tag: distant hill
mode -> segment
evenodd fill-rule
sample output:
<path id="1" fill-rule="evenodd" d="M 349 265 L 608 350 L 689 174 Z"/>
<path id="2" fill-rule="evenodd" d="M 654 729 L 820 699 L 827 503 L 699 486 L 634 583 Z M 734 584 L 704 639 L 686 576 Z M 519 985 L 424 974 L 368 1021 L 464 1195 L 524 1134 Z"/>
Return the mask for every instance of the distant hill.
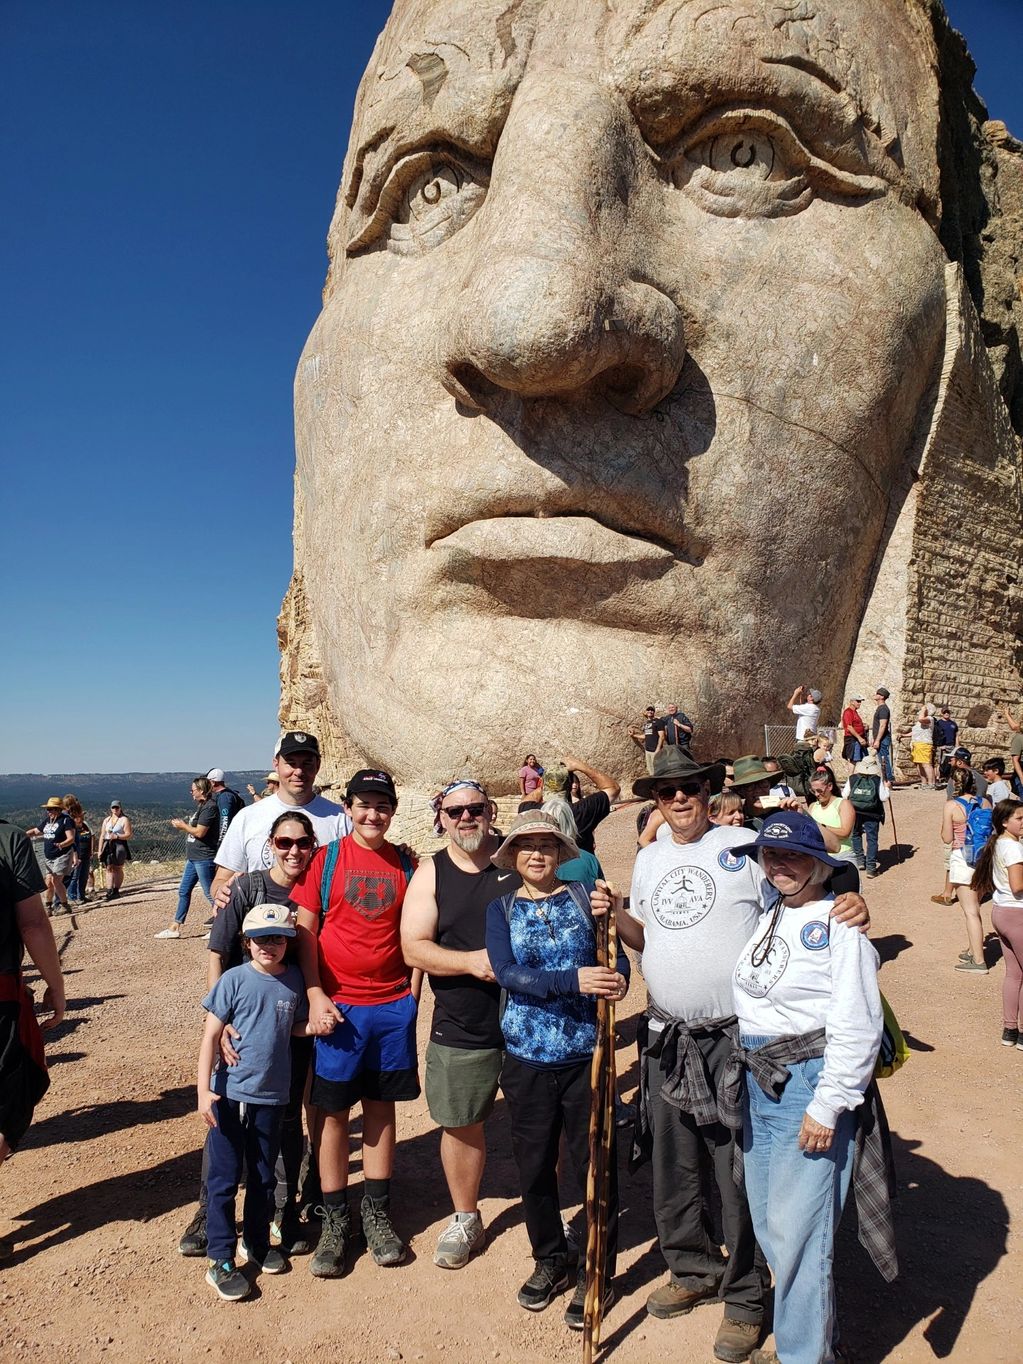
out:
<path id="1" fill-rule="evenodd" d="M 87 810 L 108 807 L 112 798 L 120 799 L 129 813 L 133 807 L 148 807 L 169 805 L 191 807 L 190 783 L 196 772 L 186 771 L 154 773 L 140 772 L 116 773 L 0 774 L 0 813 L 10 818 L 10 812 L 38 806 L 52 795 L 75 794 Z M 267 767 L 252 771 L 226 772 L 227 783 L 248 800 L 246 785 L 251 782 L 257 790 L 262 790 Z"/>

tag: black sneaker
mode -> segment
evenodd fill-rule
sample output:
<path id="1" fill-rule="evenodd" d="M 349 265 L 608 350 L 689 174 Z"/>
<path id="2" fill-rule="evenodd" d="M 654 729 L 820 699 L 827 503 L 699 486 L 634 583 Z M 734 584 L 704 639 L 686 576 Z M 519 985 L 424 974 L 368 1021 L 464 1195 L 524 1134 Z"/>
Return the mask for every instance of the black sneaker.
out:
<path id="1" fill-rule="evenodd" d="M 1002 1046 L 1013 1047 L 1018 1045 L 1020 1035 L 1018 1029 L 1009 1027 L 1004 1027 L 1001 1039 Z"/>
<path id="2" fill-rule="evenodd" d="M 566 1255 L 551 1256 L 536 1259 L 534 1271 L 518 1291 L 517 1302 L 529 1311 L 541 1311 L 548 1307 L 555 1297 L 569 1285 L 570 1277 Z"/>
<path id="3" fill-rule="evenodd" d="M 312 1249 L 312 1233 L 308 1225 L 302 1222 L 297 1206 L 293 1204 L 287 1208 L 278 1211 L 271 1232 L 277 1236 L 281 1252 L 288 1256 L 309 1254 Z"/>
<path id="4" fill-rule="evenodd" d="M 397 1235 L 390 1220 L 388 1196 L 376 1199 L 367 1196 L 362 1198 L 361 1209 L 362 1228 L 367 1245 L 376 1264 L 387 1267 L 400 1264 L 407 1256 L 407 1247 Z"/>
<path id="5" fill-rule="evenodd" d="M 585 1268 L 581 1268 L 578 1275 L 575 1289 L 571 1300 L 564 1314 L 564 1321 L 569 1328 L 580 1331 L 584 1329 L 584 1319 L 586 1284 Z M 605 1285 L 602 1313 L 602 1318 L 606 1315 L 616 1298 L 613 1282 L 609 1280 Z"/>
<path id="6" fill-rule="evenodd" d="M 206 1256 L 208 1246 L 207 1239 L 207 1215 L 205 1207 L 200 1207 L 196 1214 L 188 1225 L 179 1242 L 178 1251 L 182 1256 L 191 1257 L 201 1257 Z"/>
<path id="7" fill-rule="evenodd" d="M 252 1253 L 242 1240 L 240 1247 L 242 1257 L 262 1272 L 271 1275 L 284 1273 L 289 1267 L 286 1258 L 277 1248 L 269 1247 L 264 1251 Z"/>
<path id="8" fill-rule="evenodd" d="M 228 1301 L 237 1301 L 246 1297 L 250 1291 L 249 1282 L 236 1266 L 233 1260 L 220 1262 L 209 1260 L 206 1280 L 216 1291 L 221 1298 Z"/>
<path id="9" fill-rule="evenodd" d="M 350 1213 L 347 1206 L 335 1207 L 322 1206 L 316 1210 L 321 1220 L 321 1231 L 318 1245 L 309 1269 L 314 1277 L 337 1278 L 344 1274 L 347 1254 L 353 1231 Z"/>

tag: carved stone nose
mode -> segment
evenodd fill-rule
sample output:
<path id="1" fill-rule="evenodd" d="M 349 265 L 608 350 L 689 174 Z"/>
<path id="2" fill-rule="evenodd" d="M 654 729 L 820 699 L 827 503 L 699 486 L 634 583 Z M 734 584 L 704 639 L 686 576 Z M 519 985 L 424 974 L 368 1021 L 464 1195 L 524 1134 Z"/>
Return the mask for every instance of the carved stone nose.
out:
<path id="1" fill-rule="evenodd" d="M 623 120 L 609 95 L 594 83 L 565 79 L 556 103 L 541 78 L 522 85 L 495 158 L 488 200 L 473 223 L 474 249 L 458 291 L 444 357 L 443 385 L 460 401 L 481 410 L 502 394 L 569 399 L 598 391 L 620 410 L 638 414 L 651 408 L 675 386 L 686 354 L 682 315 L 674 302 L 655 287 L 632 276 L 628 258 L 630 195 L 636 174 L 636 151 Z M 551 119 L 551 107 L 567 109 L 562 119 Z"/>

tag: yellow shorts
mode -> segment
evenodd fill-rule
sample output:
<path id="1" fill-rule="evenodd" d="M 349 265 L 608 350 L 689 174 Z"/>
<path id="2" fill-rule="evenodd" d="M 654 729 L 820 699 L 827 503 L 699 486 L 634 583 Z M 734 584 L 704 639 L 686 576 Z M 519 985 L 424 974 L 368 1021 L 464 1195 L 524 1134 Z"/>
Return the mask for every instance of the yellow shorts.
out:
<path id="1" fill-rule="evenodd" d="M 911 746 L 911 759 L 914 763 L 921 764 L 930 764 L 933 756 L 933 743 L 913 742 Z"/>

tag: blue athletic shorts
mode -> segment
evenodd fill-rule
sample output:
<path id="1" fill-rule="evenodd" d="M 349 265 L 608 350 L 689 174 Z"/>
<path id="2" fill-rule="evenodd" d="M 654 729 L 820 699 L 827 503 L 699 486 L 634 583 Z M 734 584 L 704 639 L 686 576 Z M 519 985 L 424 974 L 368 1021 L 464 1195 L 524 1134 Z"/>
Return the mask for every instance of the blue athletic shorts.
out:
<path id="1" fill-rule="evenodd" d="M 330 1036 L 315 1037 L 314 1070 L 310 1096 L 311 1104 L 329 1113 L 346 1110 L 363 1099 L 390 1101 L 407 1101 L 419 1098 L 420 1092 L 416 1045 L 417 1005 L 409 993 L 398 1000 L 374 1005 L 338 1005 L 345 1017 Z"/>

